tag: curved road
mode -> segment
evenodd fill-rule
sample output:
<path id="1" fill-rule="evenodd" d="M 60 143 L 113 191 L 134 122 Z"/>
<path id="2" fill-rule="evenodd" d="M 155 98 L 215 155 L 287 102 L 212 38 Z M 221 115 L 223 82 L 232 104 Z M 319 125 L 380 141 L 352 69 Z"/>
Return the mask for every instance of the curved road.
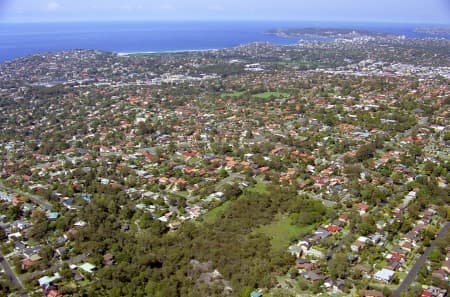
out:
<path id="1" fill-rule="evenodd" d="M 444 237 L 450 228 L 450 222 L 447 222 L 444 226 L 440 231 L 435 240 L 434 239 L 430 246 L 426 248 L 424 252 L 417 260 L 412 269 L 411 269 L 406 277 L 400 285 L 394 292 L 393 290 L 393 296 L 395 297 L 399 297 L 401 293 L 405 291 L 413 282 L 416 278 L 420 269 L 425 263 L 431 250 L 435 247 L 435 243 L 436 239 L 440 239 L 440 238 Z"/>

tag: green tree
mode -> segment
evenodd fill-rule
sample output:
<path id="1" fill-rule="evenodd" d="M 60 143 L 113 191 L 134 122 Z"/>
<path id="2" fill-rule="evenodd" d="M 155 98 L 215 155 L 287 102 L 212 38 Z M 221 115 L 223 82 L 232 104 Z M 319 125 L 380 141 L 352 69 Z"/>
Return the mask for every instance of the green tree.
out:
<path id="1" fill-rule="evenodd" d="M 341 252 L 336 252 L 328 263 L 328 268 L 330 273 L 332 277 L 337 278 L 344 278 L 347 276 L 349 269 L 349 263 L 347 259 L 347 255 L 345 253 Z"/>

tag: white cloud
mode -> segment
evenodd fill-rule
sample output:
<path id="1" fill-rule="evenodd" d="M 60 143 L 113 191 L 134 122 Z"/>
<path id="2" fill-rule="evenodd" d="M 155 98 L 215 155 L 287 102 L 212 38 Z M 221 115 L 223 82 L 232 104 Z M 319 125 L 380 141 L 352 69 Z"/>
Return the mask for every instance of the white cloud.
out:
<path id="1" fill-rule="evenodd" d="M 55 1 L 50 1 L 52 2 L 47 3 L 47 10 L 51 11 L 55 11 L 60 9 L 61 7 L 60 3 L 59 3 Z"/>

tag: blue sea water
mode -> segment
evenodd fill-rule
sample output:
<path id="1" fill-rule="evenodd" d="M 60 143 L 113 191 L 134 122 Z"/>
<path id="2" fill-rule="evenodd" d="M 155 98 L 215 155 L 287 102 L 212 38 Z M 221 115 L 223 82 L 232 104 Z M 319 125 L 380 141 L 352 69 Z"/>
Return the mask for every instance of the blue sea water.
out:
<path id="1" fill-rule="evenodd" d="M 268 42 L 280 45 L 292 44 L 298 42 L 299 38 L 286 38 L 265 34 L 266 30 L 286 28 L 323 27 L 333 27 L 363 29 L 392 33 L 414 37 L 427 37 L 431 35 L 415 33 L 414 28 L 418 25 L 334 23 L 302 22 L 242 22 L 164 22 L 107 22 L 97 23 L 93 22 L 67 23 L 0 23 L 0 63 L 9 60 L 32 54 L 71 49 L 97 49 L 120 53 L 141 52 L 154 52 L 211 49 L 232 47 L 253 42 Z"/>

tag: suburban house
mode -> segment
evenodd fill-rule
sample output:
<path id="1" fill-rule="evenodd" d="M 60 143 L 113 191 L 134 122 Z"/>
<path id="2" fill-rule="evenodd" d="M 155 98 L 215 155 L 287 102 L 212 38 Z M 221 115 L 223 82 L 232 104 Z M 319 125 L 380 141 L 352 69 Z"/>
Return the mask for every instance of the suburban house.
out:
<path id="1" fill-rule="evenodd" d="M 302 250 L 303 252 L 302 246 L 298 245 L 292 245 L 288 247 L 288 251 L 289 251 L 291 255 L 296 256 L 298 259 L 302 254 Z"/>
<path id="2" fill-rule="evenodd" d="M 356 210 L 358 211 L 360 215 L 362 215 L 366 214 L 369 208 L 370 207 L 366 204 L 362 203 L 359 203 L 355 205 Z"/>
<path id="3" fill-rule="evenodd" d="M 261 292 L 257 291 L 253 291 L 252 293 L 251 291 L 250 297 L 261 297 L 263 296 Z"/>
<path id="4" fill-rule="evenodd" d="M 395 271 L 389 269 L 383 268 L 383 269 L 379 271 L 374 275 L 374 279 L 380 281 L 387 283 L 390 283 L 395 274 Z"/>
<path id="5" fill-rule="evenodd" d="M 317 265 L 312 261 L 308 259 L 297 259 L 296 262 L 296 268 L 303 271 L 310 271 L 316 268 Z"/>
<path id="6" fill-rule="evenodd" d="M 351 245 L 351 249 L 352 251 L 357 253 L 358 252 L 366 246 L 369 241 L 369 239 L 367 237 L 361 236 Z"/>

